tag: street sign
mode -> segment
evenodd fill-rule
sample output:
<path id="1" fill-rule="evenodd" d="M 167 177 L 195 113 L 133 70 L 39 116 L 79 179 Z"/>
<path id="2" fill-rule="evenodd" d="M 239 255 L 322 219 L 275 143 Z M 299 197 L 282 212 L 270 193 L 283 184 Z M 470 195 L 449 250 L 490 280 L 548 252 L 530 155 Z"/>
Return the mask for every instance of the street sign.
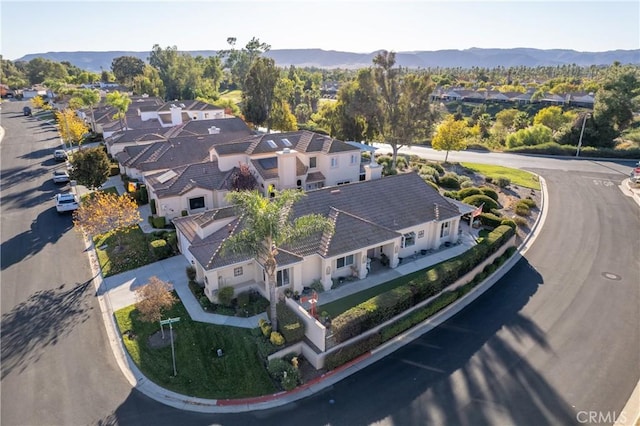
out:
<path id="1" fill-rule="evenodd" d="M 160 323 L 161 325 L 165 325 L 175 323 L 180 321 L 180 317 L 175 317 L 177 318 L 170 318 L 165 320 L 161 320 Z"/>

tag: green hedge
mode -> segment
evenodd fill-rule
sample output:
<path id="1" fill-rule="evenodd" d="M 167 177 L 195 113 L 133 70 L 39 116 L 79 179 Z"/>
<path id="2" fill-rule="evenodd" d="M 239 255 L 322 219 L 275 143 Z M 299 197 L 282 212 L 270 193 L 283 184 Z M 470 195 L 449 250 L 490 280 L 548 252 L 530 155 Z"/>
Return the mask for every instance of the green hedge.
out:
<path id="1" fill-rule="evenodd" d="M 495 228 L 501 225 L 504 218 L 498 216 L 491 213 L 481 213 L 478 217 L 480 221 L 481 224 L 488 227 Z"/>
<path id="2" fill-rule="evenodd" d="M 487 236 L 481 243 L 474 246 L 462 255 L 406 277 L 397 278 L 403 283 L 390 290 L 365 301 L 342 313 L 332 320 L 332 328 L 336 342 L 343 342 L 359 335 L 396 316 L 424 300 L 440 292 L 449 285 L 455 282 L 458 278 L 471 270 L 504 244 L 515 232 L 512 227 L 505 225 L 500 225 Z"/>
<path id="3" fill-rule="evenodd" d="M 287 343 L 290 344 L 304 340 L 305 332 L 304 325 L 293 311 L 287 306 L 285 302 L 279 302 L 276 307 L 278 322 L 278 330 L 282 335 Z"/>
<path id="4" fill-rule="evenodd" d="M 483 194 L 483 191 L 479 188 L 473 187 L 469 187 L 471 188 L 464 188 L 457 192 L 459 199 L 463 199 L 474 195 L 479 195 Z"/>
<path id="5" fill-rule="evenodd" d="M 498 258 L 481 272 L 477 274 L 472 281 L 452 291 L 444 291 L 428 304 L 398 318 L 393 322 L 382 327 L 378 333 L 346 345 L 339 350 L 328 355 L 325 362 L 325 367 L 330 370 L 342 365 L 367 352 L 407 330 L 411 328 L 440 311 L 465 295 L 485 279 L 488 274 L 494 271 L 516 252 L 516 247 L 509 247 L 502 256 Z M 503 239 L 502 235 L 498 240 Z"/>
<path id="6" fill-rule="evenodd" d="M 162 239 L 158 239 L 150 242 L 150 246 L 154 256 L 157 260 L 161 260 L 170 257 L 173 253 L 172 247 L 168 244 L 166 240 Z"/>

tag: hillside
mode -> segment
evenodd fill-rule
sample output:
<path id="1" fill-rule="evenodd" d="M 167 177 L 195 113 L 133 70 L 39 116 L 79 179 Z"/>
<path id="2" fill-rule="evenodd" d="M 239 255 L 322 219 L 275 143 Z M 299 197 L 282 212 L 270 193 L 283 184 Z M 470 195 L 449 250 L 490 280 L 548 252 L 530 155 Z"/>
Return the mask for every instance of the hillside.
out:
<path id="1" fill-rule="evenodd" d="M 463 68 L 482 67 L 486 68 L 520 66 L 534 67 L 539 66 L 554 66 L 575 64 L 580 66 L 601 65 L 609 65 L 616 61 L 625 64 L 640 64 L 640 50 L 620 50 L 601 52 L 581 52 L 563 49 L 544 50 L 527 48 L 495 49 L 472 48 L 464 50 L 452 50 L 397 52 L 396 57 L 398 66 L 413 68 L 442 67 L 458 67 Z M 369 66 L 377 52 L 367 53 L 356 53 L 324 50 L 320 49 L 282 49 L 269 51 L 265 56 L 273 58 L 278 66 L 285 67 L 292 65 L 299 67 L 338 68 L 356 69 Z M 117 51 L 99 52 L 87 51 L 83 52 L 53 52 L 28 54 L 16 61 L 29 61 L 34 58 L 41 57 L 58 62 L 67 61 L 78 67 L 98 73 L 103 69 L 111 69 L 111 63 L 114 58 L 122 56 L 133 56 L 147 61 L 150 52 Z M 193 56 L 208 56 L 215 55 L 217 51 L 188 51 Z"/>

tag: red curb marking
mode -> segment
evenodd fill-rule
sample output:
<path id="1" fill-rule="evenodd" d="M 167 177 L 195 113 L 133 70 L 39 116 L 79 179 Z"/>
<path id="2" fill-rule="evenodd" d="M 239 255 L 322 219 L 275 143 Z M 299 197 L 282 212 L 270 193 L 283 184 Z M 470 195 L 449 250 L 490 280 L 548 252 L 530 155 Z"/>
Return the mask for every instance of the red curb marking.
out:
<path id="1" fill-rule="evenodd" d="M 250 398 L 233 399 L 217 400 L 215 405 L 220 406 L 244 405 L 265 402 L 277 399 L 282 396 L 298 393 L 325 379 L 334 375 L 371 356 L 371 352 L 367 352 L 345 364 L 318 377 L 306 383 L 301 385 L 290 391 L 279 392 L 279 393 Z"/>

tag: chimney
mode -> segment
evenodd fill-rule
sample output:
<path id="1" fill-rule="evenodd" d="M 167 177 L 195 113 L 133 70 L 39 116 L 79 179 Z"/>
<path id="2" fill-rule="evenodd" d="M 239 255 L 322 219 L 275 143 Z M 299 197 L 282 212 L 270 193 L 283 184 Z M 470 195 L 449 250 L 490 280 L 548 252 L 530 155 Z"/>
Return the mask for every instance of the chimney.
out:
<path id="1" fill-rule="evenodd" d="M 208 133 L 211 134 L 219 134 L 221 129 L 215 126 L 211 126 L 208 130 Z"/>

